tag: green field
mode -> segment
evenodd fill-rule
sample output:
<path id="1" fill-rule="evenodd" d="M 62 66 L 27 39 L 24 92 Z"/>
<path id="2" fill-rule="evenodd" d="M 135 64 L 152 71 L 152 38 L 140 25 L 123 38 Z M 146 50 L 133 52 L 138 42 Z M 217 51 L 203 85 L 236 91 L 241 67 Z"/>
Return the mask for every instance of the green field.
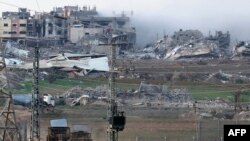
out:
<path id="1" fill-rule="evenodd" d="M 166 84 L 170 89 L 177 88 L 186 88 L 192 97 L 196 100 L 203 100 L 201 99 L 213 100 L 217 98 L 221 98 L 231 100 L 233 100 L 235 91 L 243 86 L 239 84 L 224 84 L 222 85 L 202 83 L 177 83 L 175 84 Z M 58 79 L 52 83 L 50 83 L 46 80 L 44 80 L 40 81 L 40 87 L 41 93 L 61 94 L 62 93 L 68 90 L 73 87 L 78 86 L 82 87 L 83 88 L 89 87 L 94 88 L 97 86 L 104 85 L 108 85 L 108 81 L 106 80 L 97 79 L 93 80 L 87 79 Z M 32 87 L 32 83 L 31 81 L 21 82 L 18 87 L 19 88 L 14 90 L 14 93 L 31 93 Z M 134 83 L 128 82 L 118 82 L 116 87 L 122 89 L 127 90 L 138 89 L 139 85 L 138 81 Z M 241 101 L 246 102 L 250 101 L 250 90 L 245 88 L 245 89 L 244 93 L 243 91 L 241 97 Z"/>

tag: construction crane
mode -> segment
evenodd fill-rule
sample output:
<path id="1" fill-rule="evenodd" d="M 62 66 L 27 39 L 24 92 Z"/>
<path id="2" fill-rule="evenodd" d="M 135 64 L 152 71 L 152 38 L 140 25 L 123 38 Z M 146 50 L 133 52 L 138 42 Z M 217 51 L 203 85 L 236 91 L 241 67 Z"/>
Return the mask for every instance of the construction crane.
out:
<path id="1" fill-rule="evenodd" d="M 110 65 L 110 69 L 109 86 L 110 92 L 109 99 L 107 116 L 108 118 L 108 127 L 107 131 L 108 135 L 108 141 L 118 141 L 118 132 L 124 130 L 126 119 L 123 111 L 119 111 L 118 109 L 118 105 L 116 96 L 115 79 L 115 74 L 117 69 L 115 68 L 116 54 L 116 48 L 119 44 L 118 39 L 120 38 L 124 38 L 123 34 L 118 36 L 112 37 L 111 42 L 111 50 Z"/>
<path id="2" fill-rule="evenodd" d="M 21 136 L 17 126 L 15 112 L 13 107 L 13 103 L 12 94 L 10 90 L 10 85 L 8 77 L 6 64 L 5 61 L 5 47 L 2 52 L 3 53 L 2 56 L 1 69 L 0 71 L 4 71 L 3 73 L 5 74 L 6 78 L 6 83 L 0 90 L 0 104 L 1 108 L 0 113 L 0 140 L 3 141 L 21 141 Z M 2 43 L 0 43 L 1 49 L 2 47 Z M 8 90 L 6 92 L 4 89 L 4 88 Z M 6 87 L 8 88 L 5 88 Z"/>

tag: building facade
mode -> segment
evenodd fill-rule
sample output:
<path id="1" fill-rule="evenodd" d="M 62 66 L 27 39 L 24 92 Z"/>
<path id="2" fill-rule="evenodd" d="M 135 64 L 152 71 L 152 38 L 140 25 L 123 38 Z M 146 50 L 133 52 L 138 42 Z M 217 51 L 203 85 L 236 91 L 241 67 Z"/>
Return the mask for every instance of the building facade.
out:
<path id="1" fill-rule="evenodd" d="M 26 36 L 27 32 L 27 19 L 21 19 L 11 18 L 7 18 L 5 19 L 0 19 L 0 37 L 2 42 L 6 42 L 7 40 L 11 40 L 16 41 L 22 44 L 24 43 L 24 39 L 28 36 Z"/>
<path id="2" fill-rule="evenodd" d="M 3 12 L 0 21 L 0 35 L 1 41 L 13 40 L 23 42 L 24 39 L 28 37 L 41 37 L 53 41 L 53 40 L 62 45 L 67 42 L 75 44 L 79 44 L 79 42 L 98 42 L 98 44 L 108 44 L 111 37 L 115 35 L 126 35 L 126 42 L 124 42 L 124 48 L 131 48 L 134 46 L 136 39 L 135 28 L 129 26 L 129 17 L 124 15 L 113 17 L 106 17 L 100 16 L 96 10 L 96 7 L 91 8 L 86 6 L 82 7 L 74 6 L 66 6 L 64 7 L 57 7 L 53 9 L 50 13 L 35 13 L 35 15 L 31 16 L 27 9 L 21 9 L 17 12 Z"/>

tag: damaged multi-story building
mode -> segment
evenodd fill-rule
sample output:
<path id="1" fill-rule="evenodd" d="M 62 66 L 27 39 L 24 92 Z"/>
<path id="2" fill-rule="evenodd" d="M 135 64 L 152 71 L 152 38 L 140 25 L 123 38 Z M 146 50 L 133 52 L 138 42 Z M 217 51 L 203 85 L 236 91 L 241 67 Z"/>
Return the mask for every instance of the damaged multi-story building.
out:
<path id="1" fill-rule="evenodd" d="M 28 9 L 24 8 L 19 8 L 18 12 L 2 12 L 2 17 L 0 20 L 0 41 L 2 42 L 6 42 L 9 40 L 18 42 L 20 44 L 25 44 L 27 39 L 27 37 L 34 37 L 41 36 L 42 30 L 42 20 L 40 19 L 35 18 L 35 16 L 31 16 L 31 15 Z"/>
<path id="2" fill-rule="evenodd" d="M 112 37 L 117 36 L 121 36 L 124 38 L 118 38 L 120 42 L 119 46 L 121 50 L 128 49 L 130 49 L 134 47 L 136 40 L 136 33 L 135 28 L 129 26 L 129 17 L 128 17 L 123 14 L 121 16 L 111 17 L 105 17 L 99 16 L 97 10 L 96 12 L 96 7 L 91 8 L 89 7 L 84 7 L 80 8 L 76 6 L 77 7 L 65 7 L 65 10 L 67 14 L 66 16 L 69 16 L 69 23 L 70 21 L 69 28 L 69 33 L 68 37 L 70 42 L 74 44 L 80 45 L 84 45 L 90 47 L 93 52 L 103 53 L 107 53 L 108 47 Z"/>
<path id="3" fill-rule="evenodd" d="M 30 17 L 30 13 L 26 10 L 28 9 L 20 8 L 19 8 L 18 12 L 4 12 L 2 13 L 2 17 L 0 20 L 0 38 L 1 42 L 5 42 L 8 40 L 12 40 L 17 41 L 21 43 L 23 43 L 27 33 L 27 28 L 28 18 Z"/>
<path id="4" fill-rule="evenodd" d="M 97 11 L 95 6 L 91 8 L 86 6 L 82 7 L 74 6 L 66 6 L 64 7 L 58 7 L 54 8 L 51 12 L 47 13 L 38 13 L 36 12 L 34 16 L 31 16 L 27 9 L 19 9 L 19 12 L 3 12 L 3 17 L 0 21 L 0 37 L 2 41 L 13 40 L 18 41 L 30 36 L 35 37 L 39 36 L 40 37 L 45 38 L 49 41 L 55 42 L 62 45 L 67 42 L 76 45 L 81 46 L 85 46 L 89 47 L 93 46 L 97 52 L 103 50 L 109 44 L 112 37 L 118 35 L 126 38 L 118 38 L 123 39 L 119 45 L 121 49 L 129 49 L 134 47 L 136 40 L 136 33 L 135 28 L 129 26 L 129 18 L 123 14 L 120 16 L 108 17 L 100 16 Z"/>
<path id="5" fill-rule="evenodd" d="M 224 54 L 229 51 L 230 41 L 230 34 L 228 30 L 226 33 L 224 33 L 221 31 L 217 31 L 216 30 L 215 35 L 210 35 L 205 39 L 211 41 L 212 41 L 216 43 L 220 50 L 220 52 L 224 53 Z"/>

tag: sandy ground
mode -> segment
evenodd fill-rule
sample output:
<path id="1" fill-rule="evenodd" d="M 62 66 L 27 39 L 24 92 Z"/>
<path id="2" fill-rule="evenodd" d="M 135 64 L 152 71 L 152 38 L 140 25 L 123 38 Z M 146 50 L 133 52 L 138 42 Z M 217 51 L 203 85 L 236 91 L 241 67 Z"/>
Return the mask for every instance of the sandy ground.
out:
<path id="1" fill-rule="evenodd" d="M 185 138 L 192 138 L 195 134 L 196 123 L 194 119 L 190 118 L 180 118 L 178 114 L 184 111 L 163 110 L 153 109 L 126 109 L 127 121 L 126 127 L 124 131 L 119 133 L 119 140 L 123 141 L 148 140 L 162 140 L 167 137 L 170 140 L 174 140 L 176 139 L 181 140 Z M 74 124 L 87 124 L 89 128 L 89 132 L 93 133 L 92 134 L 93 141 L 105 141 L 107 137 L 107 131 L 106 133 L 107 126 L 107 122 L 104 118 L 106 113 L 106 107 L 90 107 L 86 108 L 82 107 L 77 107 L 73 108 L 67 107 L 59 107 L 55 113 L 47 113 L 41 115 L 41 137 L 42 141 L 46 139 L 47 131 L 49 124 L 49 119 L 66 118 L 70 127 Z M 24 123 L 26 120 L 29 129 L 30 110 L 19 106 L 16 109 L 16 113 L 18 122 Z"/>

